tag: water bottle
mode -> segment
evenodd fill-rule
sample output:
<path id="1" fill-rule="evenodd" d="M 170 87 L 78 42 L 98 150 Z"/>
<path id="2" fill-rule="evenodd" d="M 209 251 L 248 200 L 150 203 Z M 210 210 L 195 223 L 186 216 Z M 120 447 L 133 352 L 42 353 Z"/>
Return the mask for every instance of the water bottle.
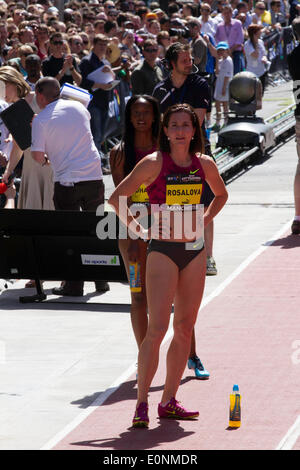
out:
<path id="1" fill-rule="evenodd" d="M 129 265 L 130 284 L 130 288 L 131 292 L 141 292 L 142 288 L 141 287 L 140 268 L 140 263 L 137 262 L 133 263 L 130 262 Z"/>
<path id="2" fill-rule="evenodd" d="M 230 401 L 229 422 L 229 427 L 232 428 L 236 428 L 240 427 L 241 423 L 241 396 L 240 394 L 238 385 L 234 385 L 232 393 L 230 395 Z"/>

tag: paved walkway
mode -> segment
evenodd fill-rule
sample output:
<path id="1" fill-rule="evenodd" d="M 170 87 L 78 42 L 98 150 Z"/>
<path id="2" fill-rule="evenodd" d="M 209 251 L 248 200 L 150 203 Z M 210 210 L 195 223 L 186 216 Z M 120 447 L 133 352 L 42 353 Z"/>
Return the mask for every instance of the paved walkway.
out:
<path id="1" fill-rule="evenodd" d="M 157 407 L 162 391 L 165 373 L 165 355 L 168 344 L 163 347 L 160 365 L 150 392 L 150 430 L 130 429 L 136 396 L 134 375 L 130 378 L 84 421 L 56 445 L 54 449 L 78 449 L 135 450 L 140 449 L 163 450 L 266 449 L 275 449 L 300 415 L 299 394 L 300 382 L 299 289 L 300 263 L 300 236 L 291 236 L 288 232 L 268 246 L 235 277 L 222 292 L 201 309 L 195 332 L 201 345 L 201 352 L 212 375 L 211 379 L 200 383 L 195 378 L 184 376 L 177 398 L 192 409 L 200 409 L 200 418 L 196 421 L 184 422 L 157 419 Z M 236 430 L 228 430 L 228 410 L 229 394 L 234 383 L 238 383 L 242 394 L 242 427 Z M 298 441 L 292 447 L 300 449 L 300 425 L 298 431 Z"/>

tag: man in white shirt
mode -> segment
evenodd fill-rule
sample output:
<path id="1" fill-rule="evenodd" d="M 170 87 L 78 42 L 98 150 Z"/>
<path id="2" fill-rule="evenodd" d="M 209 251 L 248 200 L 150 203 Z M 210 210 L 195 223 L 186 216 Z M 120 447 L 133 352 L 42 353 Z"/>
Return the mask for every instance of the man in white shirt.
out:
<path id="1" fill-rule="evenodd" d="M 90 115 L 87 109 L 79 102 L 60 99 L 60 83 L 53 77 L 44 77 L 37 81 L 35 88 L 37 103 L 42 110 L 34 119 L 32 125 L 32 144 L 31 149 L 33 158 L 40 164 L 45 165 L 50 161 L 53 171 L 55 184 L 54 189 L 54 203 L 56 210 L 80 210 L 95 211 L 99 205 L 104 203 L 104 186 L 102 178 L 101 161 L 91 133 L 90 124 Z M 83 281 L 66 281 L 62 287 L 53 289 L 53 293 L 60 295 L 83 295 Z M 103 291 L 110 289 L 108 284 L 96 280 L 96 290 Z"/>
<path id="2" fill-rule="evenodd" d="M 213 19 L 210 15 L 211 15 L 211 8 L 209 4 L 207 3 L 201 3 L 200 10 L 201 16 L 199 17 L 201 24 L 201 30 L 202 34 L 209 34 L 214 37 L 215 35 L 216 29 L 218 22 Z"/>

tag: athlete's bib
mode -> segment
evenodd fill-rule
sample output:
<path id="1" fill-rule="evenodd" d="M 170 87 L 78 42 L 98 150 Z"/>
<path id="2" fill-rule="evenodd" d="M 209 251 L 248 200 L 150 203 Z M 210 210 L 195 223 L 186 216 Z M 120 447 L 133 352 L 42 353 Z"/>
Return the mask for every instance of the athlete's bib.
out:
<path id="1" fill-rule="evenodd" d="M 181 206 L 189 204 L 200 204 L 203 187 L 203 181 L 201 177 L 194 174 L 184 174 L 182 175 L 174 175 L 166 177 L 166 204 L 169 205 L 181 205 Z"/>
<path id="2" fill-rule="evenodd" d="M 137 203 L 145 203 L 143 204 L 149 203 L 149 198 L 148 194 L 146 190 L 146 187 L 143 183 L 138 189 L 131 197 L 132 202 Z"/>

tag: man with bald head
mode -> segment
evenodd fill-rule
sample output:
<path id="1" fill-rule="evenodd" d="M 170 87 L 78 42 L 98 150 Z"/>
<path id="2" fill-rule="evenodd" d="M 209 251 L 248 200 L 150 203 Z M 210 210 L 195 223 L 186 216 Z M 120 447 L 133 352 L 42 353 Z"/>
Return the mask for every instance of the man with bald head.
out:
<path id="1" fill-rule="evenodd" d="M 75 211 L 80 210 L 95 211 L 99 205 L 104 203 L 104 186 L 102 178 L 101 161 L 91 133 L 89 111 L 78 101 L 60 99 L 60 84 L 55 78 L 45 77 L 38 80 L 35 89 L 38 105 L 42 110 L 34 119 L 32 125 L 32 155 L 35 160 L 42 165 L 47 165 L 49 160 L 53 170 L 54 178 L 54 203 L 56 210 L 70 210 Z M 53 289 L 53 293 L 60 295 L 79 296 L 83 295 L 83 281 L 66 281 L 63 286 Z M 104 291 L 109 289 L 108 283 L 101 281 L 96 281 L 96 290 Z"/>

